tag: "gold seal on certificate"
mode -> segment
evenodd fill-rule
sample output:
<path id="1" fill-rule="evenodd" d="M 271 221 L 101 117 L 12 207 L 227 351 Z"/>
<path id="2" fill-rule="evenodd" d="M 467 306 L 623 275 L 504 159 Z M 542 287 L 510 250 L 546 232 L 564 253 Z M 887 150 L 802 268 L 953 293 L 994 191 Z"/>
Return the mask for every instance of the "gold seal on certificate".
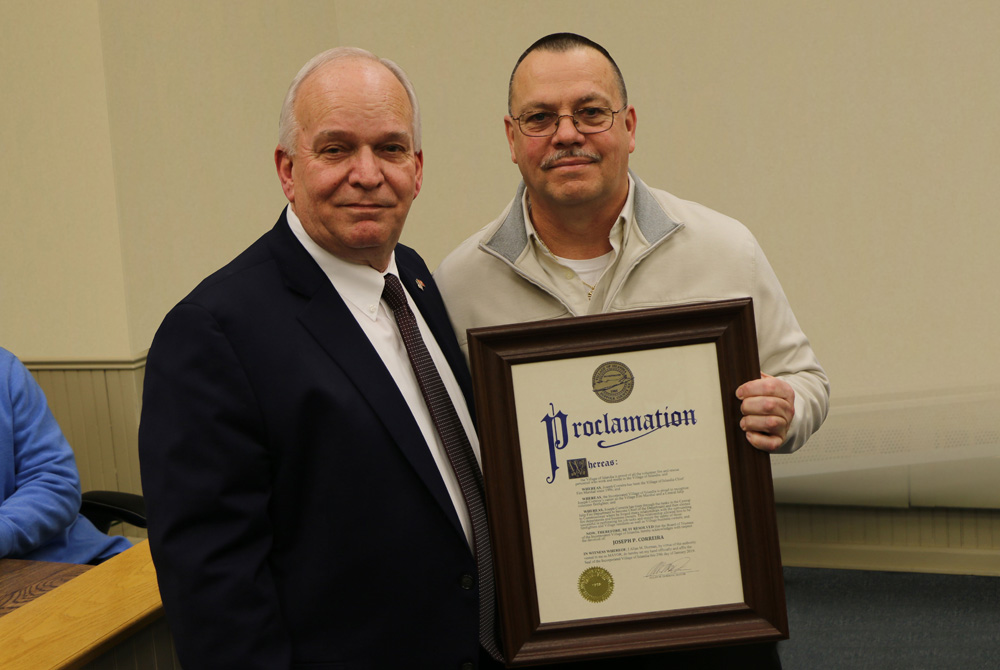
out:
<path id="1" fill-rule="evenodd" d="M 584 599 L 594 603 L 599 603 L 608 599 L 612 594 L 614 587 L 614 582 L 612 576 L 606 569 L 599 567 L 590 567 L 583 571 L 579 579 L 578 586 L 580 594 Z"/>
<path id="2" fill-rule="evenodd" d="M 616 361 L 608 361 L 598 366 L 592 377 L 592 388 L 597 397 L 608 403 L 615 403 L 622 402 L 630 396 L 634 388 L 634 376 L 631 370 L 623 363 Z"/>

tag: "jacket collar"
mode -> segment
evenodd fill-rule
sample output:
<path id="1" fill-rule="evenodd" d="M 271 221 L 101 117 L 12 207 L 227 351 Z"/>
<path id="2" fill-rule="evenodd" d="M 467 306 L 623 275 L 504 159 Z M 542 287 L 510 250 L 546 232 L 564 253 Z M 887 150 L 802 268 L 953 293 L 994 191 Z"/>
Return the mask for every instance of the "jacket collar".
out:
<path id="1" fill-rule="evenodd" d="M 274 258 L 288 288 L 306 297 L 312 297 L 320 290 L 330 285 L 327 276 L 298 240 L 290 228 L 286 216 L 287 207 L 282 212 L 276 224 L 266 238 L 268 248 Z"/>
<path id="2" fill-rule="evenodd" d="M 501 219 L 499 225 L 484 238 L 481 246 L 515 264 L 528 244 L 528 240 L 521 201 L 525 190 L 523 179 L 519 184 L 514 199 Z M 635 186 L 633 226 L 637 227 L 640 233 L 650 246 L 656 245 L 683 224 L 666 213 L 659 204 L 648 187 L 630 170 Z"/>

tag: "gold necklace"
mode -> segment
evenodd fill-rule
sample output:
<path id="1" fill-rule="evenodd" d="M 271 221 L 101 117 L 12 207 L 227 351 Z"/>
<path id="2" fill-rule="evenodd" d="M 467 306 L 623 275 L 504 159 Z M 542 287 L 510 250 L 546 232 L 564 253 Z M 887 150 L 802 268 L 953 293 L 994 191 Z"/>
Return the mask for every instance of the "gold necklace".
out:
<path id="1" fill-rule="evenodd" d="M 588 301 L 590 301 L 594 292 L 596 289 L 596 285 L 591 285 L 586 282 L 578 276 L 577 277 L 581 282 L 585 286 L 589 289 L 587 296 Z"/>

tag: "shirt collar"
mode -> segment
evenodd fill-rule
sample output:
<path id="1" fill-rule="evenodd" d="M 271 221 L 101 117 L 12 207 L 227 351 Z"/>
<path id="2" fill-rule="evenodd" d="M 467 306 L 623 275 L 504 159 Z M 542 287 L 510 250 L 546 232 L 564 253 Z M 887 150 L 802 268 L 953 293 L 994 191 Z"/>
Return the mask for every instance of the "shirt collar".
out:
<path id="1" fill-rule="evenodd" d="M 343 299 L 375 322 L 379 313 L 378 307 L 384 287 L 384 275 L 390 273 L 399 277 L 394 251 L 391 255 L 388 266 L 384 272 L 380 272 L 368 266 L 349 262 L 334 255 L 320 246 L 311 238 L 290 206 L 286 210 L 286 216 L 290 229 L 309 254 L 317 263 L 329 279 Z"/>

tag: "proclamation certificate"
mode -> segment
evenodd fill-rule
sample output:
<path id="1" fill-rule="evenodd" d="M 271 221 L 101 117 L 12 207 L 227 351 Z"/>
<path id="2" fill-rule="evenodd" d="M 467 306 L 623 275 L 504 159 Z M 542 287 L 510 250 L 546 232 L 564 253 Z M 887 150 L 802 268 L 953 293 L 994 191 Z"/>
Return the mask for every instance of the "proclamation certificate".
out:
<path id="1" fill-rule="evenodd" d="M 714 343 L 513 365 L 512 374 L 522 463 L 541 623 L 678 609 L 742 601 L 743 594 L 721 401 L 716 348 Z"/>
<path id="2" fill-rule="evenodd" d="M 482 328 L 469 330 L 469 349 L 505 659 L 513 667 L 787 638 L 787 618 L 768 454 L 752 448 L 739 426 L 742 414 L 735 392 L 740 384 L 760 376 L 752 300 L 739 299 Z"/>

